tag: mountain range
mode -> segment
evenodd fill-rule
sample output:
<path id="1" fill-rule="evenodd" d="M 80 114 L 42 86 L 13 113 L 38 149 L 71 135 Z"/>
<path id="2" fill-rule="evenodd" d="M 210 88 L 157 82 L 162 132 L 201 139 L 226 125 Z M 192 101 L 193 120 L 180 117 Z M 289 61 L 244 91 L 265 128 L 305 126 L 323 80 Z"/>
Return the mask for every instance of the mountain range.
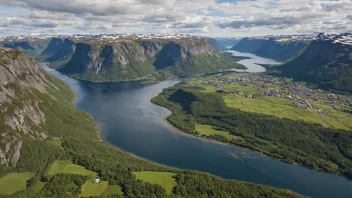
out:
<path id="1" fill-rule="evenodd" d="M 18 49 L 26 52 L 40 61 L 49 62 L 50 67 L 57 69 L 61 72 L 78 79 L 103 82 L 104 81 L 114 81 L 151 80 L 156 81 L 168 78 L 171 76 L 178 77 L 182 77 L 205 73 L 215 72 L 234 68 L 239 69 L 245 69 L 245 67 L 222 55 L 219 51 L 226 49 L 213 39 L 200 37 L 188 36 L 159 36 L 151 35 L 147 36 L 135 35 L 101 35 L 99 36 L 85 36 L 28 38 L 28 37 L 19 39 L 7 38 L 0 42 L 3 46 Z"/>

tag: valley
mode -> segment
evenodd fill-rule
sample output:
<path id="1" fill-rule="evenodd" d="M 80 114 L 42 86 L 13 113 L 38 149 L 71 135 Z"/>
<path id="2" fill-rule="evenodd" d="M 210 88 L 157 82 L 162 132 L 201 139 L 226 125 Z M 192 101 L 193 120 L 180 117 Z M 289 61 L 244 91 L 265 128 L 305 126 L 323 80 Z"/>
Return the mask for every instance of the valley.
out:
<path id="1" fill-rule="evenodd" d="M 0 96 L 1 114 L 0 127 L 1 136 L 0 153 L 0 195 L 14 197 L 67 197 L 90 196 L 123 196 L 132 197 L 155 196 L 159 197 L 176 196 L 206 196 L 206 192 L 200 189 L 207 188 L 214 195 L 220 193 L 228 196 L 234 192 L 239 196 L 248 196 L 266 194 L 276 195 L 282 197 L 300 197 L 299 195 L 290 191 L 277 189 L 271 187 L 231 180 L 226 180 L 208 174 L 195 171 L 189 171 L 166 167 L 143 159 L 137 158 L 106 143 L 101 141 L 97 135 L 97 126 L 88 114 L 75 108 L 73 104 L 75 95 L 70 88 L 62 81 L 49 75 L 35 60 L 24 53 L 16 50 L 5 48 L 0 48 Z M 147 180 L 137 180 L 134 173 L 149 171 L 157 176 L 159 172 L 171 172 L 176 182 L 170 193 L 170 187 L 164 188 L 153 181 Z M 93 185 L 92 180 L 97 176 L 103 181 L 98 185 Z M 212 188 L 203 186 L 203 182 L 212 183 Z M 187 183 L 187 189 L 183 186 Z M 196 186 L 192 187 L 193 182 Z"/>

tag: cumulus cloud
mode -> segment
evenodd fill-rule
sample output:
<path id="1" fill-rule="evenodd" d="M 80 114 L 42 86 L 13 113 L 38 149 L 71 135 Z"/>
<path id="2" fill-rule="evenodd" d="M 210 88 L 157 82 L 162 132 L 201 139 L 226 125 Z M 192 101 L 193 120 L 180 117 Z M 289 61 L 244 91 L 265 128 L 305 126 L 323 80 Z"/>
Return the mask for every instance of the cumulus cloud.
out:
<path id="1" fill-rule="evenodd" d="M 327 0 L 255 0 L 228 1 L 222 2 L 214 0 L 10 0 L 0 0 L 0 17 L 2 17 L 0 28 L 12 31 L 11 29 L 21 32 L 21 28 L 26 32 L 42 30 L 42 31 L 62 33 L 73 32 L 100 33 L 110 32 L 125 33 L 187 33 L 222 36 L 234 36 L 266 34 L 280 34 L 323 31 L 336 32 L 352 30 L 351 24 L 352 16 L 349 11 L 352 6 L 352 0 L 341 0 L 337 1 Z M 1 7 L 7 11 L 2 12 Z"/>

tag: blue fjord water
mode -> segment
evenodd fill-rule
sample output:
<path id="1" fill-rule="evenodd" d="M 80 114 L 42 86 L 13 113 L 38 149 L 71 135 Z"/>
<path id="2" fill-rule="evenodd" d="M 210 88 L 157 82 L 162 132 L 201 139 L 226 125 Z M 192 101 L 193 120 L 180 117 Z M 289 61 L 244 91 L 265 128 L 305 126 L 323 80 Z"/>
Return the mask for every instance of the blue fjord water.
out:
<path id="1" fill-rule="evenodd" d="M 175 84 L 179 81 L 173 80 L 165 81 L 157 84 L 145 85 L 133 82 L 111 83 L 97 83 L 77 81 L 59 73 L 45 66 L 44 67 L 50 74 L 63 80 L 73 89 L 76 95 L 75 103 L 76 107 L 90 114 L 99 126 L 101 138 L 105 141 L 121 149 L 139 157 L 164 165 L 185 169 L 192 169 L 207 172 L 228 179 L 234 179 L 277 187 L 294 191 L 307 196 L 323 198 L 339 198 L 352 198 L 352 182 L 342 177 L 319 172 L 296 165 L 292 165 L 236 146 L 224 144 L 187 135 L 168 125 L 164 120 L 170 114 L 169 110 L 151 103 L 150 99 L 166 88 Z M 250 65 L 256 63 L 275 64 L 275 60 L 265 59 L 250 54 L 252 60 L 244 63 L 250 72 L 260 72 L 265 70 L 256 64 L 254 68 Z"/>

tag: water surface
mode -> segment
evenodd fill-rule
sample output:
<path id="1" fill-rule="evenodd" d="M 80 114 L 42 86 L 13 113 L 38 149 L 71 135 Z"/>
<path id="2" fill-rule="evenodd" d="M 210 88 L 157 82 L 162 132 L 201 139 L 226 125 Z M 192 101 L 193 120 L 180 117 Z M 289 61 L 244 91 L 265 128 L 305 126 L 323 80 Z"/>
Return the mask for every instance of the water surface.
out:
<path id="1" fill-rule="evenodd" d="M 234 56 L 238 56 L 247 57 L 251 58 L 249 59 L 240 60 L 238 63 L 243 65 L 247 67 L 247 70 L 243 70 L 233 69 L 235 71 L 241 72 L 245 71 L 247 72 L 254 73 L 263 72 L 267 70 L 263 67 L 258 64 L 266 64 L 273 65 L 282 64 L 282 63 L 272 59 L 260 57 L 253 54 L 240 52 L 239 51 L 229 50 L 225 52 L 231 53 Z"/>
<path id="2" fill-rule="evenodd" d="M 166 109 L 150 103 L 150 99 L 166 88 L 178 82 L 173 80 L 151 85 L 144 85 L 132 82 L 114 83 L 94 83 L 77 81 L 46 67 L 45 68 L 50 74 L 63 80 L 70 85 L 76 95 L 75 105 L 79 108 L 93 116 L 95 122 L 100 126 L 101 136 L 104 140 L 119 148 L 135 155 L 161 164 L 184 169 L 192 169 L 207 172 L 228 179 L 234 179 L 267 185 L 292 190 L 307 196 L 327 198 L 335 197 L 342 198 L 352 198 L 352 182 L 344 178 L 311 170 L 297 165 L 291 165 L 236 146 L 228 145 L 195 137 L 185 134 L 168 125 L 164 120 L 171 113 Z"/>

